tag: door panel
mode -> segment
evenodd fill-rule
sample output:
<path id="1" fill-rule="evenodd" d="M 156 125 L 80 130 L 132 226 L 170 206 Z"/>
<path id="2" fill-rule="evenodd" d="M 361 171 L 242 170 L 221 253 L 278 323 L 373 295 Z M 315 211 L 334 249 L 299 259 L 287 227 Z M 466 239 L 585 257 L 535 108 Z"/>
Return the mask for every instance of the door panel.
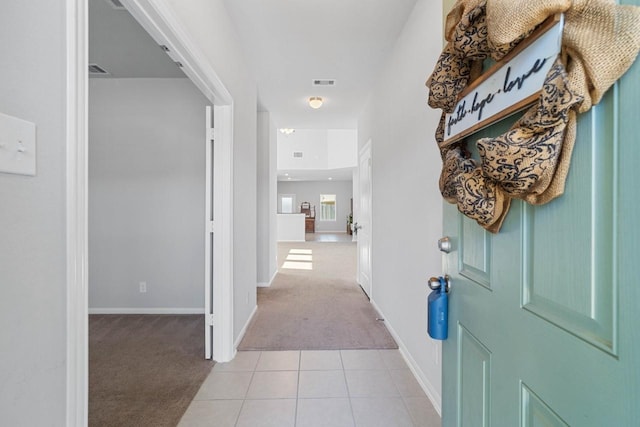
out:
<path id="1" fill-rule="evenodd" d="M 548 205 L 537 207 L 526 206 L 523 220 L 524 238 L 522 304 L 524 308 L 596 346 L 615 354 L 615 314 L 614 299 L 617 287 L 612 235 L 617 228 L 614 197 L 619 190 L 615 178 L 617 173 L 614 154 L 618 152 L 618 141 L 612 125 L 619 120 L 615 106 L 619 104 L 618 90 L 613 90 L 599 105 L 580 117 L 578 135 L 579 148 L 574 152 L 571 179 L 567 181 L 566 195 Z M 585 260 L 581 264 L 571 260 Z M 572 236 L 568 240 L 561 236 Z"/>
<path id="2" fill-rule="evenodd" d="M 363 149 L 359 156 L 359 166 L 358 170 L 359 180 L 359 194 L 360 199 L 358 217 L 356 220 L 358 226 L 357 235 L 358 265 L 358 281 L 365 293 L 371 297 L 371 218 L 371 144 L 369 141 Z"/>
<path id="3" fill-rule="evenodd" d="M 521 386 L 522 417 L 521 424 L 524 427 L 568 427 L 568 425 L 543 401 L 532 391 L 528 388 L 526 384 L 522 383 Z"/>
<path id="4" fill-rule="evenodd" d="M 462 426 L 479 426 L 488 427 L 490 423 L 491 358 L 491 354 L 487 348 L 463 326 L 458 325 L 458 341 L 459 345 L 458 358 L 458 388 L 460 392 L 458 409 Z"/>
<path id="5" fill-rule="evenodd" d="M 640 252 L 640 233 L 636 223 L 640 208 L 637 172 L 640 161 L 640 147 L 637 142 L 638 130 L 637 104 L 640 97 L 640 66 L 636 63 L 595 109 L 579 118 L 578 134 L 564 196 L 544 206 L 531 206 L 519 201 L 514 202 L 499 234 L 492 235 L 458 213 L 454 205 L 444 204 L 444 234 L 451 238 L 454 250 L 443 256 L 444 273 L 451 275 L 449 339 L 443 343 L 443 426 L 636 426 L 640 417 L 640 328 L 638 256 Z M 472 139 L 500 134 L 510 124 L 501 123 L 478 133 Z"/>
<path id="6" fill-rule="evenodd" d="M 214 255 L 215 245 L 214 222 L 215 203 L 214 190 L 214 175 L 213 170 L 215 153 L 213 135 L 213 110 L 211 106 L 206 106 L 205 109 L 205 223 L 205 267 L 204 290 L 204 306 L 205 320 L 204 325 L 205 347 L 205 358 L 210 360 L 213 356 L 213 322 L 211 321 L 213 314 L 214 274 Z"/>
<path id="7" fill-rule="evenodd" d="M 491 240 L 490 233 L 478 226 L 476 222 L 462 215 L 460 215 L 460 262 L 459 270 L 461 275 L 477 283 L 490 289 L 491 265 Z"/>

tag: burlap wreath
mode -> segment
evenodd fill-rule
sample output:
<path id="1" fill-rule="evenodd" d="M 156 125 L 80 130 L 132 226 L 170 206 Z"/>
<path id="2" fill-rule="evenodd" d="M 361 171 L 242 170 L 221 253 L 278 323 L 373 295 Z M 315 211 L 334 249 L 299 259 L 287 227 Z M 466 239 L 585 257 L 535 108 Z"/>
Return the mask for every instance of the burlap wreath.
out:
<path id="1" fill-rule="evenodd" d="M 600 101 L 605 92 L 633 63 L 640 49 L 640 8 L 635 6 L 620 6 L 609 0 L 458 0 L 446 18 L 445 37 L 448 42 L 426 84 L 429 89 L 428 104 L 433 108 L 442 108 L 443 114 L 435 135 L 443 162 L 440 184 L 441 193 L 448 202 L 457 204 L 459 210 L 491 232 L 498 232 L 509 209 L 511 198 L 518 198 L 533 204 L 545 204 L 563 193 L 576 135 L 577 114 L 585 112 Z M 446 113 L 452 113 L 459 96 L 470 82 L 479 75 L 483 60 L 489 58 L 500 60 L 550 16 L 565 13 L 561 54 L 546 77 L 540 98 L 506 133 L 495 138 L 483 138 L 476 142 L 481 159 L 479 163 L 468 155 L 464 141 L 444 145 L 444 118 Z"/>

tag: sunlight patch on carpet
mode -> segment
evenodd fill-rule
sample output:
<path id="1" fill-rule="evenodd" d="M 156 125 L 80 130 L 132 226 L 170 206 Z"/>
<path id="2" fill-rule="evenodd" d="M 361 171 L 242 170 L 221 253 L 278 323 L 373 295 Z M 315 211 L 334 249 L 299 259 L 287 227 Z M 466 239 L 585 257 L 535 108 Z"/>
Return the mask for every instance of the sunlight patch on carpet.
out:
<path id="1" fill-rule="evenodd" d="M 291 254 L 311 254 L 314 252 L 310 249 L 292 249 L 288 252 Z"/>
<path id="2" fill-rule="evenodd" d="M 313 263 L 309 262 L 299 262 L 287 261 L 283 264 L 282 268 L 285 269 L 306 270 L 313 270 Z"/>
<path id="3" fill-rule="evenodd" d="M 305 255 L 289 254 L 286 259 L 286 260 L 291 261 L 309 261 L 309 262 L 313 261 L 313 256 L 311 255 Z"/>

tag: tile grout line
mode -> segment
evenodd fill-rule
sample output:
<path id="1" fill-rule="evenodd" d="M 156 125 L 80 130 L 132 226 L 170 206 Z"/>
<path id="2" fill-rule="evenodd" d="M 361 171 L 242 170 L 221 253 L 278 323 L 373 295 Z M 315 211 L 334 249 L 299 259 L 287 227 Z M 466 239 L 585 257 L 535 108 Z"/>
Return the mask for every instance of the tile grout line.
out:
<path id="1" fill-rule="evenodd" d="M 396 380 L 391 372 L 394 369 L 391 369 L 382 355 L 380 354 L 388 374 L 391 377 L 392 383 L 396 389 L 401 400 L 402 404 L 406 411 L 413 426 L 416 426 L 416 422 L 406 402 L 405 397 L 400 390 Z M 380 353 L 380 349 L 378 352 Z"/>
<path id="2" fill-rule="evenodd" d="M 234 424 L 234 427 L 237 427 L 238 423 L 247 399 L 248 392 L 254 377 L 259 362 L 262 356 L 263 352 L 261 350 L 260 353 L 255 365 L 253 368 L 250 381 L 246 391 L 245 392 L 243 400 L 242 398 L 242 403 Z"/>
<path id="3" fill-rule="evenodd" d="M 339 350 L 340 361 L 341 363 L 343 375 L 345 382 L 345 386 L 347 390 L 347 397 L 350 410 L 351 414 L 351 418 L 353 422 L 353 425 L 356 426 L 356 423 L 355 416 L 352 403 L 351 394 L 346 376 L 346 370 L 344 364 L 344 362 L 342 356 L 342 350 Z"/>
<path id="4" fill-rule="evenodd" d="M 300 377 L 301 366 L 302 350 L 298 351 L 298 365 L 297 380 L 296 395 L 294 417 L 294 427 L 297 426 L 297 421 L 298 407 L 299 399 Z"/>
<path id="5" fill-rule="evenodd" d="M 414 416 L 411 411 L 410 411 L 406 401 L 406 398 L 403 396 L 401 396 L 402 401 L 405 408 L 406 409 L 408 414 L 411 421 L 414 426 L 417 426 L 417 422 L 414 418 Z"/>

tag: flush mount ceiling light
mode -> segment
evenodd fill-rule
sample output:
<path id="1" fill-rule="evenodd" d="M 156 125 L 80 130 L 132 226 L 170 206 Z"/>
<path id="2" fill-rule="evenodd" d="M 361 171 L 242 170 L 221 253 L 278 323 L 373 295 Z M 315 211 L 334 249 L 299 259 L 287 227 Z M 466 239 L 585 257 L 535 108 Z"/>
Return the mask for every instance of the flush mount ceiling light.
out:
<path id="1" fill-rule="evenodd" d="M 289 128 L 280 128 L 279 130 L 282 134 L 289 135 L 290 135 L 295 132 L 295 129 Z"/>
<path id="2" fill-rule="evenodd" d="M 323 101 L 322 97 L 310 97 L 309 100 L 309 106 L 312 108 L 317 109 L 321 107 L 323 103 Z"/>

